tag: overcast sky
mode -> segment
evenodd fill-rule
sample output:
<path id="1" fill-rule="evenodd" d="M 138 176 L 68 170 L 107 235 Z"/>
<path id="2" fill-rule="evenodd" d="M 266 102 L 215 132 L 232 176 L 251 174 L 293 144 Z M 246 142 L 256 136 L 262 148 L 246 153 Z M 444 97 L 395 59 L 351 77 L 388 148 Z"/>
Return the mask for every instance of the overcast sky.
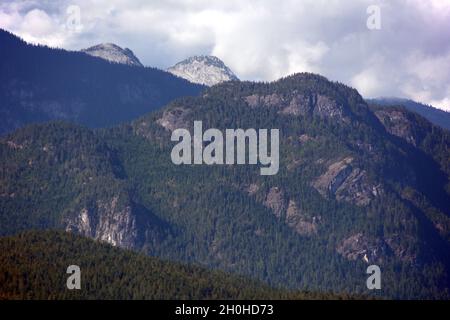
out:
<path id="1" fill-rule="evenodd" d="M 405 97 L 436 106 L 450 111 L 450 0 L 388 0 L 384 1 L 316 0 L 291 1 L 287 0 L 259 1 L 161 0 L 72 0 L 66 1 L 0 0 L 0 27 L 21 36 L 28 41 L 75 50 L 103 42 L 112 42 L 132 50 L 144 65 L 165 68 L 191 55 L 210 54 L 220 57 L 241 79 L 270 81 L 292 73 L 306 71 L 318 73 L 356 88 L 366 97 L 391 96 Z M 380 29 L 371 29 L 366 25 L 376 26 L 376 16 L 371 5 L 376 5 L 380 10 Z M 80 13 L 78 21 L 77 7 Z"/>

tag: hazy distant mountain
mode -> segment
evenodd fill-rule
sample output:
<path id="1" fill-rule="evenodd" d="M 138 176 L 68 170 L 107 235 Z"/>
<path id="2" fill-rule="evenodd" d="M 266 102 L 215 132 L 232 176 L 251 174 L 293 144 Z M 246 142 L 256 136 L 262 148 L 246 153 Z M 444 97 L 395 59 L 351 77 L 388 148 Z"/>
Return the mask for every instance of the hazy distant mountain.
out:
<path id="1" fill-rule="evenodd" d="M 124 49 L 112 43 L 102 43 L 104 44 L 99 44 L 80 51 L 87 53 L 92 56 L 99 57 L 111 62 L 124 64 L 134 66 L 143 66 L 139 60 L 130 49 L 126 48 Z"/>
<path id="2" fill-rule="evenodd" d="M 317 75 L 297 74 L 271 83 L 227 82 L 208 88 L 202 95 L 176 99 L 163 108 L 118 127 L 96 130 L 58 122 L 28 126 L 0 138 L 0 235 L 15 234 L 22 230 L 56 228 L 72 232 L 120 247 L 135 249 L 163 259 L 194 263 L 259 279 L 271 285 L 294 289 L 371 294 L 397 298 L 448 298 L 450 281 L 450 161 L 450 132 L 433 125 L 423 117 L 402 107 L 369 106 L 356 90 Z M 202 120 L 204 128 L 216 128 L 223 131 L 228 128 L 280 128 L 280 169 L 276 176 L 261 176 L 257 165 L 175 165 L 170 160 L 172 148 L 171 133 L 176 128 L 192 129 L 194 120 Z M 382 290 L 367 291 L 366 270 L 369 264 L 379 265 L 382 271 Z"/>
<path id="3" fill-rule="evenodd" d="M 180 62 L 173 66 L 167 69 L 168 72 L 188 80 L 195 83 L 211 86 L 225 81 L 234 80 L 239 80 L 233 72 L 218 58 L 214 56 L 194 56 Z"/>
<path id="4" fill-rule="evenodd" d="M 122 64 L 111 63 L 80 52 L 73 52 L 28 44 L 7 31 L 0 30 L 0 135 L 29 123 L 40 122 L 56 119 L 66 120 L 93 127 L 104 127 L 130 120 L 161 106 L 178 97 L 188 95 L 197 95 L 204 87 L 174 76 L 170 73 L 153 68 L 143 67 L 138 68 Z"/>
<path id="5" fill-rule="evenodd" d="M 381 98 L 369 99 L 366 100 L 370 103 L 384 106 L 395 105 L 401 105 L 409 110 L 417 113 L 421 115 L 426 118 L 433 123 L 442 127 L 443 128 L 450 130 L 450 112 L 435 108 L 429 105 L 427 105 L 408 99 L 392 97 L 379 97 Z"/>

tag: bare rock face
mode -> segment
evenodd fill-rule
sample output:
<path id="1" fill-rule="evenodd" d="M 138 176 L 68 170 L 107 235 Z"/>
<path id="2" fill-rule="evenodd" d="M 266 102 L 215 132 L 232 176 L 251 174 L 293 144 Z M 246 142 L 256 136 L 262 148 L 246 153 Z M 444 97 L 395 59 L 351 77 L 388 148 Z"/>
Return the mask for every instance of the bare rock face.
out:
<path id="1" fill-rule="evenodd" d="M 110 62 L 142 67 L 143 65 L 130 49 L 126 48 L 124 49 L 112 43 L 103 43 L 81 50 L 81 51 L 87 54 L 92 56 L 101 58 Z"/>
<path id="2" fill-rule="evenodd" d="M 379 239 L 372 239 L 367 237 L 361 233 L 357 233 L 343 240 L 337 247 L 337 252 L 344 257 L 349 260 L 362 260 L 369 264 L 372 263 L 379 263 L 383 261 L 383 260 L 389 252 L 389 248 L 383 240 Z"/>
<path id="3" fill-rule="evenodd" d="M 91 208 L 82 208 L 78 214 L 72 213 L 65 221 L 66 227 L 66 231 L 71 232 L 75 232 L 94 239 L 106 242 L 114 246 L 126 248 L 135 248 L 138 235 L 137 219 L 130 205 L 118 205 L 118 196 L 111 199 L 103 200 L 97 200 L 95 206 Z"/>
<path id="4" fill-rule="evenodd" d="M 350 164 L 353 160 L 350 156 L 337 162 L 331 164 L 328 168 L 326 172 L 313 182 L 313 186 L 325 197 L 331 194 L 335 194 L 337 190 L 342 184 L 345 179 L 349 176 L 352 171 Z"/>
<path id="5" fill-rule="evenodd" d="M 319 215 L 318 217 L 315 216 L 311 218 L 306 217 L 297 206 L 296 202 L 291 200 L 289 202 L 288 208 L 286 212 L 286 221 L 287 225 L 294 229 L 298 234 L 303 235 L 312 235 L 317 233 L 318 222 L 322 219 Z"/>
<path id="6" fill-rule="evenodd" d="M 337 252 L 348 260 L 362 260 L 369 264 L 372 263 L 382 263 L 384 259 L 390 256 L 394 256 L 404 262 L 415 263 L 417 260 L 417 255 L 408 251 L 401 243 L 400 237 L 397 235 L 390 236 L 385 238 L 376 237 L 376 238 L 366 236 L 361 232 L 354 234 L 343 240 L 338 245 L 336 249 Z"/>
<path id="7" fill-rule="evenodd" d="M 264 205 L 272 210 L 276 217 L 280 218 L 284 212 L 286 208 L 286 202 L 285 198 L 284 193 L 281 188 L 276 187 L 272 187 L 269 191 L 264 202 Z"/>
<path id="8" fill-rule="evenodd" d="M 385 109 L 376 110 L 375 114 L 380 121 L 389 133 L 405 140 L 416 147 L 418 140 L 414 132 L 414 127 L 411 122 L 408 118 L 406 113 L 395 109 L 385 108 Z"/>
<path id="9" fill-rule="evenodd" d="M 281 96 L 275 93 L 268 95 L 261 95 L 255 94 L 245 97 L 244 99 L 249 106 L 253 108 L 262 107 L 260 106 L 267 107 L 274 107 L 279 108 L 282 104 L 286 103 L 285 102 Z"/>
<path id="10" fill-rule="evenodd" d="M 333 100 L 326 96 L 320 95 L 316 95 L 318 96 L 314 96 L 315 100 L 313 103 L 314 106 L 313 113 L 322 117 L 339 118 L 343 118 L 343 107 L 339 105 Z"/>
<path id="11" fill-rule="evenodd" d="M 185 79 L 191 82 L 211 86 L 226 81 L 232 80 L 237 81 L 239 80 L 229 67 L 228 67 L 218 58 L 214 56 L 194 56 L 180 62 L 173 66 L 167 69 L 167 71 L 177 76 Z"/>
<path id="12" fill-rule="evenodd" d="M 364 206 L 370 203 L 371 199 L 380 195 L 384 191 L 380 185 L 371 185 L 367 180 L 367 176 L 366 172 L 355 167 L 337 190 L 335 194 L 337 200 L 341 201 L 345 201 L 349 202 L 354 203 L 359 206 Z"/>
<path id="13" fill-rule="evenodd" d="M 272 187 L 267 194 L 264 203 L 266 207 L 270 208 L 275 216 L 286 223 L 291 228 L 300 235 L 308 236 L 316 234 L 318 226 L 321 220 L 320 216 L 307 217 L 298 207 L 295 201 L 286 199 L 285 195 L 282 189 L 277 187 Z"/>
<path id="14" fill-rule="evenodd" d="M 333 163 L 328 168 L 326 172 L 313 181 L 312 185 L 322 196 L 327 198 L 334 197 L 339 201 L 344 201 L 353 203 L 359 206 L 364 206 L 370 203 L 372 199 L 379 196 L 384 191 L 380 185 L 372 185 L 368 180 L 367 174 L 365 171 L 351 165 L 353 158 L 348 157 Z"/>
<path id="15" fill-rule="evenodd" d="M 244 101 L 246 102 L 249 107 L 253 108 L 257 108 L 260 104 L 260 96 L 256 94 L 251 95 L 246 97 L 244 97 Z"/>
<path id="16" fill-rule="evenodd" d="M 298 116 L 313 115 L 324 118 L 334 118 L 343 120 L 345 115 L 343 106 L 339 104 L 334 100 L 326 96 L 318 94 L 307 95 L 303 94 L 295 94 L 291 97 L 287 97 L 274 93 L 267 95 L 261 95 L 255 94 L 245 97 L 244 100 L 251 108 L 265 107 L 278 109 L 281 114 Z"/>
<path id="17" fill-rule="evenodd" d="M 167 130 L 172 131 L 179 128 L 187 128 L 187 125 L 185 121 L 186 117 L 189 113 L 189 110 L 180 107 L 176 107 L 165 111 L 164 112 L 161 118 L 157 120 L 157 123 L 163 127 Z"/>
<path id="18" fill-rule="evenodd" d="M 281 112 L 281 113 L 285 114 L 289 114 L 297 116 L 300 115 L 305 115 L 310 111 L 311 107 L 310 99 L 307 96 L 303 95 L 295 95 L 291 100 L 288 106 L 285 107 Z"/>

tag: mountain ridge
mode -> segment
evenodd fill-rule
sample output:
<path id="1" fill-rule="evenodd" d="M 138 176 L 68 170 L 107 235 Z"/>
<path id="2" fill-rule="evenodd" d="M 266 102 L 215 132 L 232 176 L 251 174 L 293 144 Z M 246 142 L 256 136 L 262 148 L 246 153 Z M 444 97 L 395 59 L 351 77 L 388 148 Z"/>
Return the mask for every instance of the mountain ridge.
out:
<path id="1" fill-rule="evenodd" d="M 111 62 L 124 64 L 126 65 L 143 67 L 142 63 L 139 60 L 130 49 L 126 48 L 124 49 L 117 45 L 113 43 L 102 43 L 90 47 L 85 49 L 80 50 L 80 51 L 92 56 L 101 58 Z"/>
<path id="2" fill-rule="evenodd" d="M 426 105 L 412 100 L 411 99 L 392 97 L 378 97 L 380 98 L 368 99 L 367 100 L 369 104 L 373 104 L 385 106 L 390 106 L 401 105 L 409 110 L 419 114 L 427 119 L 431 122 L 435 124 L 440 126 L 445 129 L 450 130 L 450 112 L 436 108 L 430 105 Z"/>
<path id="3" fill-rule="evenodd" d="M 203 88 L 159 69 L 146 67 L 135 67 L 110 62 L 82 53 L 50 48 L 45 46 L 28 44 L 16 36 L 4 30 L 0 30 L 0 40 L 2 44 L 0 55 L 0 135 L 9 132 L 26 124 L 60 119 L 70 121 L 91 127 L 105 127 L 133 119 L 165 104 L 179 96 L 199 94 Z"/>
<path id="4" fill-rule="evenodd" d="M 226 66 L 224 62 L 215 56 L 201 55 L 199 56 L 193 56 L 179 62 L 173 66 L 168 68 L 167 71 L 175 75 L 195 83 L 211 86 L 226 81 L 239 81 L 236 75 L 232 72 L 230 68 Z"/>

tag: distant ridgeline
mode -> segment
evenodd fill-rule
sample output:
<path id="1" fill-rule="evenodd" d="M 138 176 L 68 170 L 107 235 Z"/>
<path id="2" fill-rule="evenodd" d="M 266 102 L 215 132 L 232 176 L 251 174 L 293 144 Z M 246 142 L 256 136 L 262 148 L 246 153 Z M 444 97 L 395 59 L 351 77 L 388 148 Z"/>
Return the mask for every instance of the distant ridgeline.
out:
<path id="1" fill-rule="evenodd" d="M 422 116 L 427 119 L 431 122 L 445 129 L 450 130 L 450 112 L 438 109 L 431 106 L 416 102 L 408 99 L 396 98 L 378 98 L 376 99 L 369 99 L 366 101 L 370 104 L 384 106 L 403 106 L 410 111 L 414 112 Z"/>
<path id="2" fill-rule="evenodd" d="M 128 121 L 166 104 L 176 97 L 196 95 L 202 90 L 203 86 L 191 83 L 164 71 L 153 68 L 130 66 L 106 61 L 81 52 L 73 52 L 28 44 L 12 34 L 0 29 L 0 135 L 9 132 L 26 124 L 57 119 L 66 120 L 91 127 L 104 127 Z"/>

